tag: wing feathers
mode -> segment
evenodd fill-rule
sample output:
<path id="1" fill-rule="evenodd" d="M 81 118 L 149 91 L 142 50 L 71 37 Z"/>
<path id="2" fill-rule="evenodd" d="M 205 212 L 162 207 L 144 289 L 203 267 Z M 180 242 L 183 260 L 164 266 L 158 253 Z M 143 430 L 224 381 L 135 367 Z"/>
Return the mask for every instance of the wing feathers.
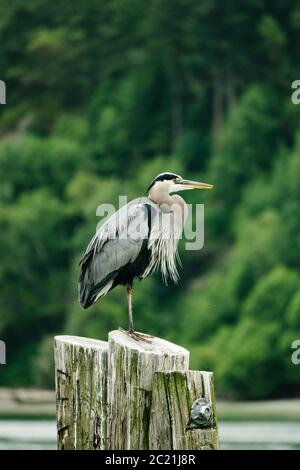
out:
<path id="1" fill-rule="evenodd" d="M 123 207 L 109 218 L 104 223 L 97 231 L 95 235 L 89 244 L 80 262 L 81 267 L 81 271 L 79 279 L 79 300 L 83 308 L 87 308 L 99 298 L 107 293 L 112 286 L 114 279 L 123 267 L 135 260 L 144 246 L 144 240 L 148 238 L 149 234 L 148 210 L 144 204 L 146 198 L 140 198 Z"/>

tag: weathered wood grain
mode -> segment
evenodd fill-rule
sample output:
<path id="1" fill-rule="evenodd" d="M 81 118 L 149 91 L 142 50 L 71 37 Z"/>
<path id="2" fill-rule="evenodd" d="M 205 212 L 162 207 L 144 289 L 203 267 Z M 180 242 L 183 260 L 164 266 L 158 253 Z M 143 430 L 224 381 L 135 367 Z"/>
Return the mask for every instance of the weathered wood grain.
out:
<path id="1" fill-rule="evenodd" d="M 142 449 L 161 450 L 176 450 L 219 449 L 219 444 L 212 372 L 189 371 L 189 353 L 186 349 L 159 338 L 153 337 L 133 338 L 126 332 L 118 330 L 110 332 L 108 343 L 86 338 L 67 336 L 59 336 L 55 338 L 56 388 L 57 408 L 58 449 L 87 449 L 136 450 Z"/>
<path id="2" fill-rule="evenodd" d="M 70 336 L 56 336 L 55 341 L 55 354 L 57 409 L 58 449 L 85 449 L 107 449 L 107 352 L 108 346 L 106 342 L 85 338 Z"/>
<path id="3" fill-rule="evenodd" d="M 185 349 L 169 342 L 158 338 L 150 338 L 150 342 L 142 341 L 137 341 L 120 330 L 109 333 L 108 363 L 109 375 L 108 379 L 109 425 L 110 445 L 112 449 L 149 449 L 149 427 L 152 396 L 152 385 L 154 374 L 158 371 L 165 371 L 178 370 L 187 371 L 189 362 L 189 352 Z"/>
<path id="4" fill-rule="evenodd" d="M 219 449 L 219 444 L 216 414 L 216 409 L 213 382 L 213 376 L 211 372 L 188 371 L 175 371 L 173 372 L 157 372 L 154 377 L 152 389 L 152 395 L 151 414 L 149 429 L 149 445 L 151 449 L 166 450 L 184 450 Z M 191 408 L 194 402 L 200 397 L 206 399 L 211 408 L 212 414 L 206 425 L 199 427 L 191 418 Z"/>

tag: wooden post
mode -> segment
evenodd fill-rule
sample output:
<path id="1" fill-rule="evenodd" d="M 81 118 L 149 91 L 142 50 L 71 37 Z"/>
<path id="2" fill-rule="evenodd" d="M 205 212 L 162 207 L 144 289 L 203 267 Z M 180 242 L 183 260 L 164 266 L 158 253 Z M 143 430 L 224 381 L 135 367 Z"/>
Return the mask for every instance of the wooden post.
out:
<path id="1" fill-rule="evenodd" d="M 109 400 L 109 413 L 111 449 L 149 449 L 148 435 L 151 410 L 151 396 L 153 377 L 156 371 L 188 370 L 189 352 L 185 349 L 158 338 L 151 338 L 151 342 L 137 341 L 120 331 L 114 331 L 109 334 L 109 350 L 108 365 L 110 372 L 108 380 Z"/>
<path id="2" fill-rule="evenodd" d="M 159 338 L 147 337 L 147 341 L 134 339 L 125 332 L 118 330 L 109 333 L 108 343 L 91 339 L 65 336 L 55 337 L 55 346 L 58 439 L 58 449 L 98 449 L 127 450 L 154 449 L 173 450 L 215 449 L 219 447 L 212 373 L 207 372 L 189 371 L 189 353 L 186 349 Z"/>
<path id="3" fill-rule="evenodd" d="M 72 336 L 56 336 L 55 341 L 56 392 L 58 443 L 58 449 L 75 450 L 83 449 L 88 450 L 107 448 L 107 432 L 106 428 L 107 408 L 107 342 Z"/>
<path id="4" fill-rule="evenodd" d="M 168 449 L 177 450 L 215 450 L 219 448 L 213 380 L 213 375 L 209 372 L 190 371 L 184 372 L 176 371 L 174 372 L 157 372 L 155 375 L 152 390 L 152 397 L 151 416 L 149 434 L 149 444 L 151 449 L 164 450 Z"/>

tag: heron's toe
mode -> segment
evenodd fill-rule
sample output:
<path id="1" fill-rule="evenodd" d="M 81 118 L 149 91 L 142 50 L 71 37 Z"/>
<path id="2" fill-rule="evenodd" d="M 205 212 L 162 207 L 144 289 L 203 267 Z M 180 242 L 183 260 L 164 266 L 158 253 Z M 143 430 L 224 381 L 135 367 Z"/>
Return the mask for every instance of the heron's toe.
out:
<path id="1" fill-rule="evenodd" d="M 132 331 L 128 331 L 124 329 L 121 327 L 119 327 L 119 330 L 123 332 L 129 336 L 133 339 L 137 341 L 144 341 L 149 343 L 153 342 L 151 341 L 154 337 L 152 336 L 147 334 L 143 334 L 138 332 Z"/>

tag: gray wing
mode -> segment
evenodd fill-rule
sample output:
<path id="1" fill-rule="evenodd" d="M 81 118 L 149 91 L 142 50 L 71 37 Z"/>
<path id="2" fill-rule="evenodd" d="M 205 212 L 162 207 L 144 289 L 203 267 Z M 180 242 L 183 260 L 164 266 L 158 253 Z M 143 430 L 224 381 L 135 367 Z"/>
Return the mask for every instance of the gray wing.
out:
<path id="1" fill-rule="evenodd" d="M 124 206 L 105 221 L 97 231 L 87 248 L 80 262 L 81 266 L 81 271 L 79 281 L 79 300 L 83 308 L 87 308 L 110 290 L 113 284 L 115 278 L 122 268 L 137 258 L 148 238 L 149 232 L 149 227 L 148 212 L 146 204 L 153 204 L 146 198 L 139 198 Z"/>

